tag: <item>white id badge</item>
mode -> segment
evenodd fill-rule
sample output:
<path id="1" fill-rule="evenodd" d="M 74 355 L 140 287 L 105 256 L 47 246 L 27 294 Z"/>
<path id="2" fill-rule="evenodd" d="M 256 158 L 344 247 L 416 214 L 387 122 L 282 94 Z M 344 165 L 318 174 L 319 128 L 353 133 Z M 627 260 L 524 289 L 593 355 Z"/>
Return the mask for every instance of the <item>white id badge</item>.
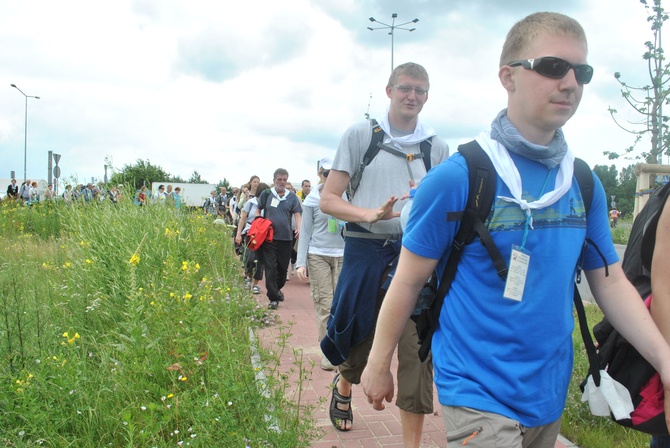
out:
<path id="1" fill-rule="evenodd" d="M 523 300 L 522 299 L 528 272 L 530 256 L 530 252 L 516 245 L 513 245 L 510 260 L 508 273 L 504 293 L 504 298 L 519 301 Z"/>
<path id="2" fill-rule="evenodd" d="M 279 200 L 275 197 L 273 197 L 271 201 L 271 206 L 276 208 L 279 204 Z"/>

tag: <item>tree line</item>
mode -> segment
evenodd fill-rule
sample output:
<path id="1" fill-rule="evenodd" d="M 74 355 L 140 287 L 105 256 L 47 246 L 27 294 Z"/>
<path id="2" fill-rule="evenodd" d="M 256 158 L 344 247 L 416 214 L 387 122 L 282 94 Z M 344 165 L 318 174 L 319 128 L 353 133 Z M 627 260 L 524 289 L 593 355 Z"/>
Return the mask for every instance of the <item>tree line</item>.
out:
<path id="1" fill-rule="evenodd" d="M 150 188 L 153 182 L 164 182 L 206 184 L 211 183 L 201 177 L 197 170 L 194 170 L 188 180 L 184 180 L 181 176 L 171 174 L 167 172 L 159 165 L 151 164 L 149 160 L 143 160 L 139 159 L 133 164 L 125 164 L 120 170 L 114 171 L 109 182 L 114 185 L 118 184 L 131 185 L 138 189 L 145 185 Z M 222 187 L 230 188 L 229 181 L 225 178 L 217 183 L 217 188 Z"/>

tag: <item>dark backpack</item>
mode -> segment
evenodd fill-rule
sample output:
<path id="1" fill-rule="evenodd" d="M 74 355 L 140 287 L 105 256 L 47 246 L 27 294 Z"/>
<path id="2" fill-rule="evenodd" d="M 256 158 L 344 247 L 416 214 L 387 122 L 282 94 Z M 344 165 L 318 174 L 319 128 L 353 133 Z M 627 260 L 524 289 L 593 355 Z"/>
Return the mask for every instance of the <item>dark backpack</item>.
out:
<path id="1" fill-rule="evenodd" d="M 596 368 L 606 368 L 609 375 L 628 390 L 632 399 L 634 411 L 630 419 L 613 420 L 620 425 L 651 434 L 668 435 L 664 410 L 662 387 L 660 391 L 654 389 L 660 384 L 654 380 L 650 381 L 656 374 L 655 370 L 639 353 L 604 317 L 593 329 L 593 334 L 598 342 L 598 348 L 593 347 L 593 353 L 589 353 L 590 363 L 590 374 L 594 376 L 594 382 L 599 385 L 594 372 Z M 624 255 L 622 267 L 627 277 L 636 288 L 643 299 L 651 295 L 651 284 L 650 273 L 655 243 L 657 223 L 670 192 L 670 183 L 654 190 L 650 196 L 647 203 L 635 219 Z M 585 340 L 588 353 L 590 349 L 589 343 Z M 590 360 L 593 356 L 597 357 L 595 361 Z"/>
<path id="2" fill-rule="evenodd" d="M 651 285 L 650 272 L 655 242 L 657 223 L 666 201 L 670 192 L 670 183 L 655 189 L 650 195 L 646 204 L 635 218 L 622 263 L 622 268 L 627 277 L 636 288 L 642 298 L 646 298 L 651 292 Z"/>
<path id="3" fill-rule="evenodd" d="M 455 276 L 464 247 L 477 237 L 487 250 L 499 277 L 504 281 L 507 275 L 507 266 L 484 223 L 490 214 L 494 199 L 497 179 L 497 174 L 489 157 L 475 140 L 458 147 L 458 151 L 464 158 L 468 167 L 469 189 L 465 211 L 447 213 L 447 221 L 462 221 L 453 240 L 451 250 L 433 302 L 430 307 L 414 318 L 420 343 L 419 356 L 422 362 L 426 359 L 430 350 L 433 335 L 438 324 L 440 312 L 446 295 Z M 593 175 L 588 165 L 583 160 L 575 158 L 574 175 L 579 185 L 584 203 L 586 215 L 589 212 L 593 195 Z"/>
<path id="4" fill-rule="evenodd" d="M 384 131 L 375 119 L 371 119 L 370 122 L 372 126 L 372 135 L 370 144 L 355 174 L 351 177 L 348 194 L 351 199 L 359 185 L 365 168 L 369 165 L 379 152 L 380 150 L 384 150 L 396 156 L 412 161 L 415 159 L 422 159 L 427 173 L 431 169 L 432 165 L 431 159 L 432 137 L 425 140 L 420 143 L 420 153 L 412 154 L 406 154 L 393 148 L 388 147 L 383 144 Z"/>

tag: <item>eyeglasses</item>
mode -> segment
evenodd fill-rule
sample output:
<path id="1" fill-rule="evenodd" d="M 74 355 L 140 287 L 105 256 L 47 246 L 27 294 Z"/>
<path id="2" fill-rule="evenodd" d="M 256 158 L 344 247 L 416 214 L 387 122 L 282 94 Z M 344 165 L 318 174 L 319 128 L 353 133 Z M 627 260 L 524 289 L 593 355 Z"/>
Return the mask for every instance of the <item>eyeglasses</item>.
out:
<path id="1" fill-rule="evenodd" d="M 428 90 L 417 87 L 414 87 L 406 85 L 395 85 L 394 87 L 404 94 L 408 94 L 412 92 L 412 89 L 416 94 L 418 96 L 423 96 L 427 94 Z"/>
<path id="2" fill-rule="evenodd" d="M 515 61 L 506 64 L 511 67 L 520 66 L 526 69 L 535 71 L 539 74 L 546 77 L 558 79 L 562 78 L 567 74 L 570 69 L 574 69 L 576 81 L 580 84 L 587 84 L 591 81 L 593 74 L 593 67 L 586 64 L 574 64 L 557 57 L 542 57 L 539 58 Z"/>

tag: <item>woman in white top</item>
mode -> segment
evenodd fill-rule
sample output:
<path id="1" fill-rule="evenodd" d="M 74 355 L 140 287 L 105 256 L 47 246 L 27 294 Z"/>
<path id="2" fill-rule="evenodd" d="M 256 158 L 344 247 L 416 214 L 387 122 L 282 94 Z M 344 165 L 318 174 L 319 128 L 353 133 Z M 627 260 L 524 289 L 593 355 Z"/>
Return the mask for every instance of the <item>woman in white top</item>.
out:
<path id="1" fill-rule="evenodd" d="M 245 268 L 245 288 L 252 289 L 254 294 L 260 294 L 260 290 L 259 283 L 263 276 L 262 262 L 258 259 L 258 253 L 248 248 L 247 232 L 256 216 L 257 202 L 257 198 L 265 189 L 269 188 L 267 184 L 260 183 L 260 179 L 256 176 L 252 176 L 250 183 L 250 192 L 251 198 L 246 202 L 241 210 L 235 240 L 236 245 L 240 245 L 244 243 L 243 261 Z"/>
<path id="2" fill-rule="evenodd" d="M 302 205 L 303 209 L 296 265 L 296 273 L 299 279 L 303 281 L 307 280 L 307 271 L 309 271 L 309 281 L 315 309 L 319 342 L 326 336 L 326 327 L 330 312 L 334 292 L 342 263 L 344 247 L 344 241 L 340 235 L 341 225 L 339 220 L 322 212 L 319 206 L 320 194 L 327 176 L 332 166 L 332 159 L 324 158 L 319 161 L 318 166 L 319 184 L 305 199 Z M 323 354 L 320 366 L 325 370 L 334 370 L 333 366 Z"/>

